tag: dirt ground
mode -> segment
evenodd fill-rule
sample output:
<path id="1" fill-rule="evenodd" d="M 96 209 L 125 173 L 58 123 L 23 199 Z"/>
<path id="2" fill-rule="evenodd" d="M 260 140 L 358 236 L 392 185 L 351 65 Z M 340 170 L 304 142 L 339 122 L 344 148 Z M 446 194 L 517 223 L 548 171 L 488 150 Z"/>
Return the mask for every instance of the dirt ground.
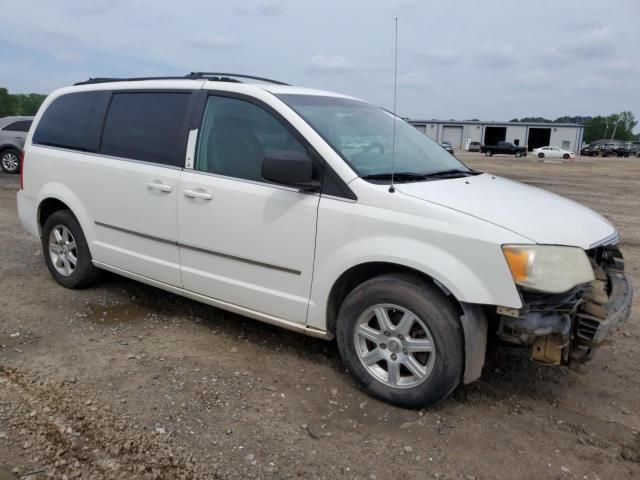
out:
<path id="1" fill-rule="evenodd" d="M 110 274 L 96 287 L 76 292 L 56 285 L 45 268 L 38 240 L 28 236 L 19 223 L 14 200 L 19 178 L 0 174 L 0 478 L 165 479 L 243 478 L 478 479 L 605 479 L 640 478 L 640 302 L 636 300 L 631 320 L 604 345 L 584 371 L 536 365 L 512 349 L 502 348 L 491 354 L 481 381 L 458 389 L 450 399 L 428 412 L 393 408 L 363 395 L 340 363 L 335 344 L 308 338 L 230 314 Z M 619 227 L 629 275 L 640 284 L 640 159 L 584 159 L 562 164 L 468 154 L 460 156 L 472 166 L 565 195 L 599 210 Z"/>

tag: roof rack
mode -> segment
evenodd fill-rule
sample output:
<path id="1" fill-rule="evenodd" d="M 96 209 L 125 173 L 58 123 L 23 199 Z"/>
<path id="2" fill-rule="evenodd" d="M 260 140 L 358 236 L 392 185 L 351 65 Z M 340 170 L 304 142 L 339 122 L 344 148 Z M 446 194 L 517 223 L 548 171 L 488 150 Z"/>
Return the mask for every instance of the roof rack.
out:
<path id="1" fill-rule="evenodd" d="M 213 80 L 214 81 L 240 81 L 236 79 L 245 79 L 256 80 L 272 84 L 289 86 L 289 84 L 279 81 L 262 77 L 241 74 L 209 72 L 192 72 L 184 78 Z"/>
<path id="2" fill-rule="evenodd" d="M 168 80 L 185 80 L 183 79 L 218 81 L 236 83 L 242 83 L 242 79 L 246 79 L 255 80 L 278 85 L 290 85 L 283 82 L 262 77 L 230 73 L 204 72 L 192 72 L 184 76 L 167 76 L 145 77 L 117 78 L 102 77 L 90 78 L 85 81 L 75 83 L 74 86 L 81 85 L 103 83 L 133 81 Z"/>

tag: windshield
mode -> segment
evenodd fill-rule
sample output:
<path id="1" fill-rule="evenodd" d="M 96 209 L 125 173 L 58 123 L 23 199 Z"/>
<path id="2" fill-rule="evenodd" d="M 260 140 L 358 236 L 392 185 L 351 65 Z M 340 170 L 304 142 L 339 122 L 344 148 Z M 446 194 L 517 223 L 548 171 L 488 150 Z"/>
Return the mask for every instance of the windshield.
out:
<path id="1" fill-rule="evenodd" d="M 471 171 L 441 146 L 406 122 L 384 110 L 366 102 L 343 98 L 312 95 L 282 94 L 277 96 L 286 103 L 311 125 L 349 164 L 360 177 L 381 176 L 393 171 L 398 174 L 425 175 L 446 171 L 459 170 L 463 172 Z M 392 168 L 394 143 L 394 118 L 396 119 L 395 152 L 395 167 Z"/>

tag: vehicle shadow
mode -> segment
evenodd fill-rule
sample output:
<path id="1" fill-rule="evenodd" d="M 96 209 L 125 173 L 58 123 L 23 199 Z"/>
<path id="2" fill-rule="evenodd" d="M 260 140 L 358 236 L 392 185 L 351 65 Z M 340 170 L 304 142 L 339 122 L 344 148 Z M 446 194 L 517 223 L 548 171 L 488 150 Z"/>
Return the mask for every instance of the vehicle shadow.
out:
<path id="1" fill-rule="evenodd" d="M 345 369 L 341 361 L 335 341 L 327 341 L 306 336 L 213 307 L 112 274 L 107 274 L 99 288 L 114 292 L 118 290 L 127 292 L 133 307 L 145 312 L 152 312 L 159 316 L 181 316 L 211 331 L 220 331 L 230 337 L 242 338 L 242 342 L 251 342 L 255 347 L 291 357 L 291 361 L 301 358 L 333 370 L 342 385 L 356 391 L 360 390 L 355 380 Z M 537 364 L 529 360 L 529 349 L 498 345 L 490 347 L 481 379 L 472 384 L 459 386 L 450 397 L 434 408 L 440 411 L 459 405 L 471 404 L 491 404 L 497 399 L 519 396 L 550 402 L 572 383 L 571 379 L 574 373 L 565 368 Z"/>

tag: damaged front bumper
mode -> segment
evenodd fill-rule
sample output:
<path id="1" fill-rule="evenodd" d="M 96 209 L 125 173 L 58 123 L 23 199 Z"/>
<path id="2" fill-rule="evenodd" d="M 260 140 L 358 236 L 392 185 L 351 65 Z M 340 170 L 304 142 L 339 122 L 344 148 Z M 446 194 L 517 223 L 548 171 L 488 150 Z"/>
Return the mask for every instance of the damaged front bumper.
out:
<path id="1" fill-rule="evenodd" d="M 498 307 L 498 335 L 503 341 L 532 347 L 532 359 L 549 364 L 569 364 L 574 361 L 584 362 L 589 359 L 594 348 L 598 346 L 630 316 L 633 294 L 632 286 L 624 273 L 624 260 L 617 246 L 602 246 L 588 251 L 594 270 L 595 280 L 587 285 L 579 286 L 569 292 L 557 295 L 536 294 L 522 291 L 523 308 L 519 310 L 503 309 Z"/>

